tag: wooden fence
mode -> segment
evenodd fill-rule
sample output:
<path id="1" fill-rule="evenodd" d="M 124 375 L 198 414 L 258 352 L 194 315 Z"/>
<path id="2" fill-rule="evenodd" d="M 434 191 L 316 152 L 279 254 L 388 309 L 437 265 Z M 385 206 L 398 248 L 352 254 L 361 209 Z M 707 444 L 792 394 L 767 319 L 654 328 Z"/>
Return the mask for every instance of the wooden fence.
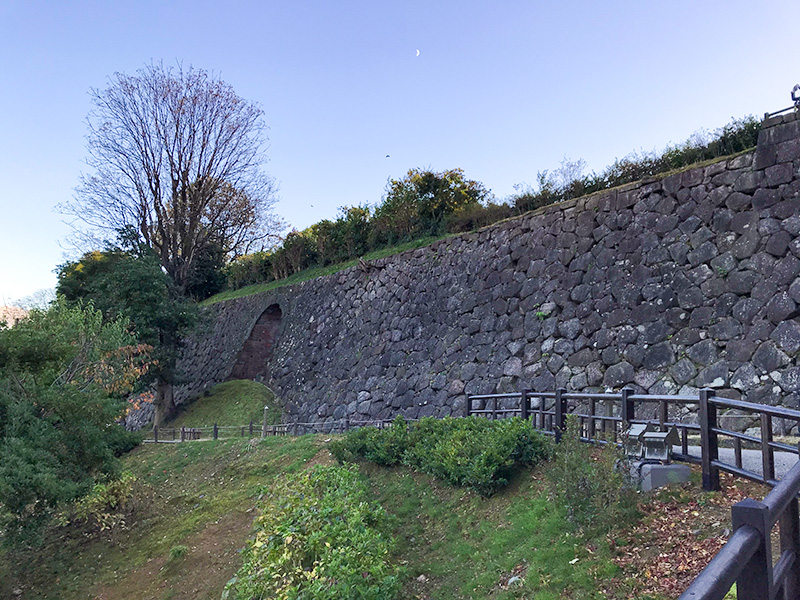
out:
<path id="1" fill-rule="evenodd" d="M 228 439 L 240 437 L 251 437 L 258 436 L 262 437 L 291 435 L 296 436 L 312 433 L 341 433 L 353 428 L 368 426 L 383 428 L 390 424 L 393 420 L 353 420 L 347 418 L 333 421 L 301 422 L 284 423 L 275 425 L 258 425 L 252 421 L 247 425 L 221 426 L 214 424 L 209 426 L 169 428 L 155 426 L 144 442 L 149 443 L 176 443 L 190 441 Z"/>
<path id="2" fill-rule="evenodd" d="M 701 390 L 697 396 L 664 396 L 635 394 L 629 388 L 615 394 L 581 394 L 559 389 L 554 392 L 540 393 L 526 390 L 518 393 L 469 396 L 466 401 L 465 415 L 482 415 L 492 419 L 518 415 L 531 421 L 533 426 L 560 439 L 568 414 L 573 414 L 580 420 L 582 436 L 585 440 L 617 439 L 623 427 L 636 423 L 653 423 L 663 427 L 677 427 L 680 433 L 680 451 L 674 455 L 677 459 L 701 464 L 703 489 L 719 490 L 719 471 L 725 471 L 775 487 L 762 502 L 747 499 L 732 506 L 733 534 L 727 543 L 678 600 L 722 600 L 735 582 L 738 600 L 800 600 L 800 520 L 797 497 L 800 492 L 800 461 L 779 482 L 775 476 L 775 450 L 798 454 L 798 447 L 773 440 L 773 419 L 784 419 L 800 424 L 800 411 L 740 401 L 714 396 L 712 390 Z M 725 409 L 733 409 L 756 418 L 761 430 L 758 437 L 719 427 L 719 412 Z M 743 446 L 760 450 L 761 473 L 744 468 L 742 456 Z M 730 440 L 733 450 L 733 463 L 719 460 L 720 437 Z M 693 405 L 697 408 L 697 423 L 675 420 L 674 415 Z M 771 532 L 779 524 L 779 559 L 773 566 Z M 691 439 L 699 435 L 699 455 L 690 454 Z M 646 413 L 652 413 L 652 418 L 643 418 Z"/>
<path id="3" fill-rule="evenodd" d="M 798 447 L 773 440 L 774 418 L 800 423 L 800 411 L 746 402 L 715 396 L 712 390 L 700 390 L 697 396 L 656 395 L 636 394 L 628 388 L 616 393 L 573 393 L 561 388 L 553 392 L 534 392 L 527 390 L 514 393 L 467 396 L 464 415 L 481 415 L 491 418 L 518 416 L 531 420 L 533 426 L 559 439 L 564 429 L 566 416 L 573 413 L 580 421 L 583 438 L 589 441 L 603 441 L 608 434 L 616 441 L 621 433 L 623 423 L 654 423 L 662 428 L 675 426 L 680 434 L 680 451 L 673 453 L 677 460 L 702 464 L 703 489 L 718 490 L 720 470 L 773 486 L 777 483 L 775 476 L 775 450 L 798 454 Z M 738 418 L 752 418 L 760 425 L 759 437 L 720 427 L 719 412 L 725 409 L 739 410 Z M 761 454 L 761 472 L 745 468 L 742 457 L 743 448 L 758 449 Z M 720 438 L 733 448 L 733 462 L 722 461 L 719 457 Z M 689 453 L 692 446 L 699 446 L 697 454 Z M 696 422 L 687 417 L 696 413 Z"/>

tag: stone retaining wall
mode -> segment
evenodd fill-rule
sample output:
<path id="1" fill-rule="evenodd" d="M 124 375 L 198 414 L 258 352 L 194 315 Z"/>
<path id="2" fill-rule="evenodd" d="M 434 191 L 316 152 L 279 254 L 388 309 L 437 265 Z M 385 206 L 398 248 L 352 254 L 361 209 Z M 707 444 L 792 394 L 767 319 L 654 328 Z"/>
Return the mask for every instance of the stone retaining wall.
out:
<path id="1" fill-rule="evenodd" d="M 180 364 L 188 382 L 176 391 L 181 402 L 228 378 L 255 322 L 267 308 L 277 303 L 283 313 L 272 355 L 261 374 L 284 402 L 291 420 L 325 420 L 345 417 L 438 416 L 462 413 L 465 393 L 565 388 L 579 392 L 627 386 L 648 393 L 693 393 L 697 388 L 711 387 L 724 396 L 796 408 L 800 394 L 798 303 L 800 299 L 800 121 L 792 114 L 765 121 L 755 152 L 545 208 L 493 226 L 318 279 L 210 307 L 209 327 L 188 344 Z"/>

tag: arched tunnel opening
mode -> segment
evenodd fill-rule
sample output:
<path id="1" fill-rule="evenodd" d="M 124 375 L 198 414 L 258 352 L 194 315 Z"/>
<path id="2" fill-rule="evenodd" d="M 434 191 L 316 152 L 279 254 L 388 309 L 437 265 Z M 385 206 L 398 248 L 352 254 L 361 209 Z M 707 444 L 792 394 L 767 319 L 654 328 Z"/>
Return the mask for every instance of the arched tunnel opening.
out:
<path id="1" fill-rule="evenodd" d="M 256 322 L 240 353 L 229 379 L 263 379 L 267 377 L 267 365 L 272 355 L 275 342 L 277 338 L 282 317 L 282 310 L 278 304 L 272 304 L 261 315 Z"/>

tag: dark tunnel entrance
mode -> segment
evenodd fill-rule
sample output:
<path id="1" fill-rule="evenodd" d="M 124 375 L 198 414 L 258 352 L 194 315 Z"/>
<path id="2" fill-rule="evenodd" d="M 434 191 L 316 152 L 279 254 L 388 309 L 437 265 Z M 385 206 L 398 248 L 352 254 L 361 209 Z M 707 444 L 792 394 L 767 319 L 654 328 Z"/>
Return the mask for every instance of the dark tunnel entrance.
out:
<path id="1" fill-rule="evenodd" d="M 278 304 L 273 304 L 266 309 L 259 318 L 253 328 L 248 339 L 244 344 L 230 377 L 230 379 L 248 379 L 265 378 L 267 374 L 267 364 L 272 355 L 274 344 L 276 340 L 283 312 Z"/>

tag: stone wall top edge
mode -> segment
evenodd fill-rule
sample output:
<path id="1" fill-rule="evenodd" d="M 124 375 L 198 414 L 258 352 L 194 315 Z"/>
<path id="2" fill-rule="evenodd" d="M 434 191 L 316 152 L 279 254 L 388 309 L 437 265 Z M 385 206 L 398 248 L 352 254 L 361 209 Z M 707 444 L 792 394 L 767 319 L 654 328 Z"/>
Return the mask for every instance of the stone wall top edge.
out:
<path id="1" fill-rule="evenodd" d="M 731 157 L 722 157 L 716 160 L 671 171 L 608 189 L 597 191 L 589 194 L 540 207 L 522 214 L 507 218 L 474 231 L 465 232 L 434 241 L 430 245 L 411 249 L 389 256 L 366 262 L 378 266 L 384 266 L 392 262 L 404 260 L 421 251 L 429 251 L 436 252 L 458 241 L 476 241 L 476 234 L 522 227 L 525 219 L 540 217 L 573 209 L 585 210 L 600 198 L 637 191 L 647 186 L 658 185 L 665 179 L 698 169 L 706 169 L 709 165 L 731 160 Z M 334 277 L 340 279 L 348 276 L 360 266 L 356 265 L 328 275 L 246 296 L 222 301 L 214 304 L 225 305 L 232 302 L 242 301 L 255 296 L 261 299 L 282 295 L 284 300 L 300 292 L 304 286 L 321 284 L 330 281 Z M 791 117 L 793 121 L 797 116 L 794 113 L 773 118 Z M 743 154 L 755 154 L 754 150 Z"/>

